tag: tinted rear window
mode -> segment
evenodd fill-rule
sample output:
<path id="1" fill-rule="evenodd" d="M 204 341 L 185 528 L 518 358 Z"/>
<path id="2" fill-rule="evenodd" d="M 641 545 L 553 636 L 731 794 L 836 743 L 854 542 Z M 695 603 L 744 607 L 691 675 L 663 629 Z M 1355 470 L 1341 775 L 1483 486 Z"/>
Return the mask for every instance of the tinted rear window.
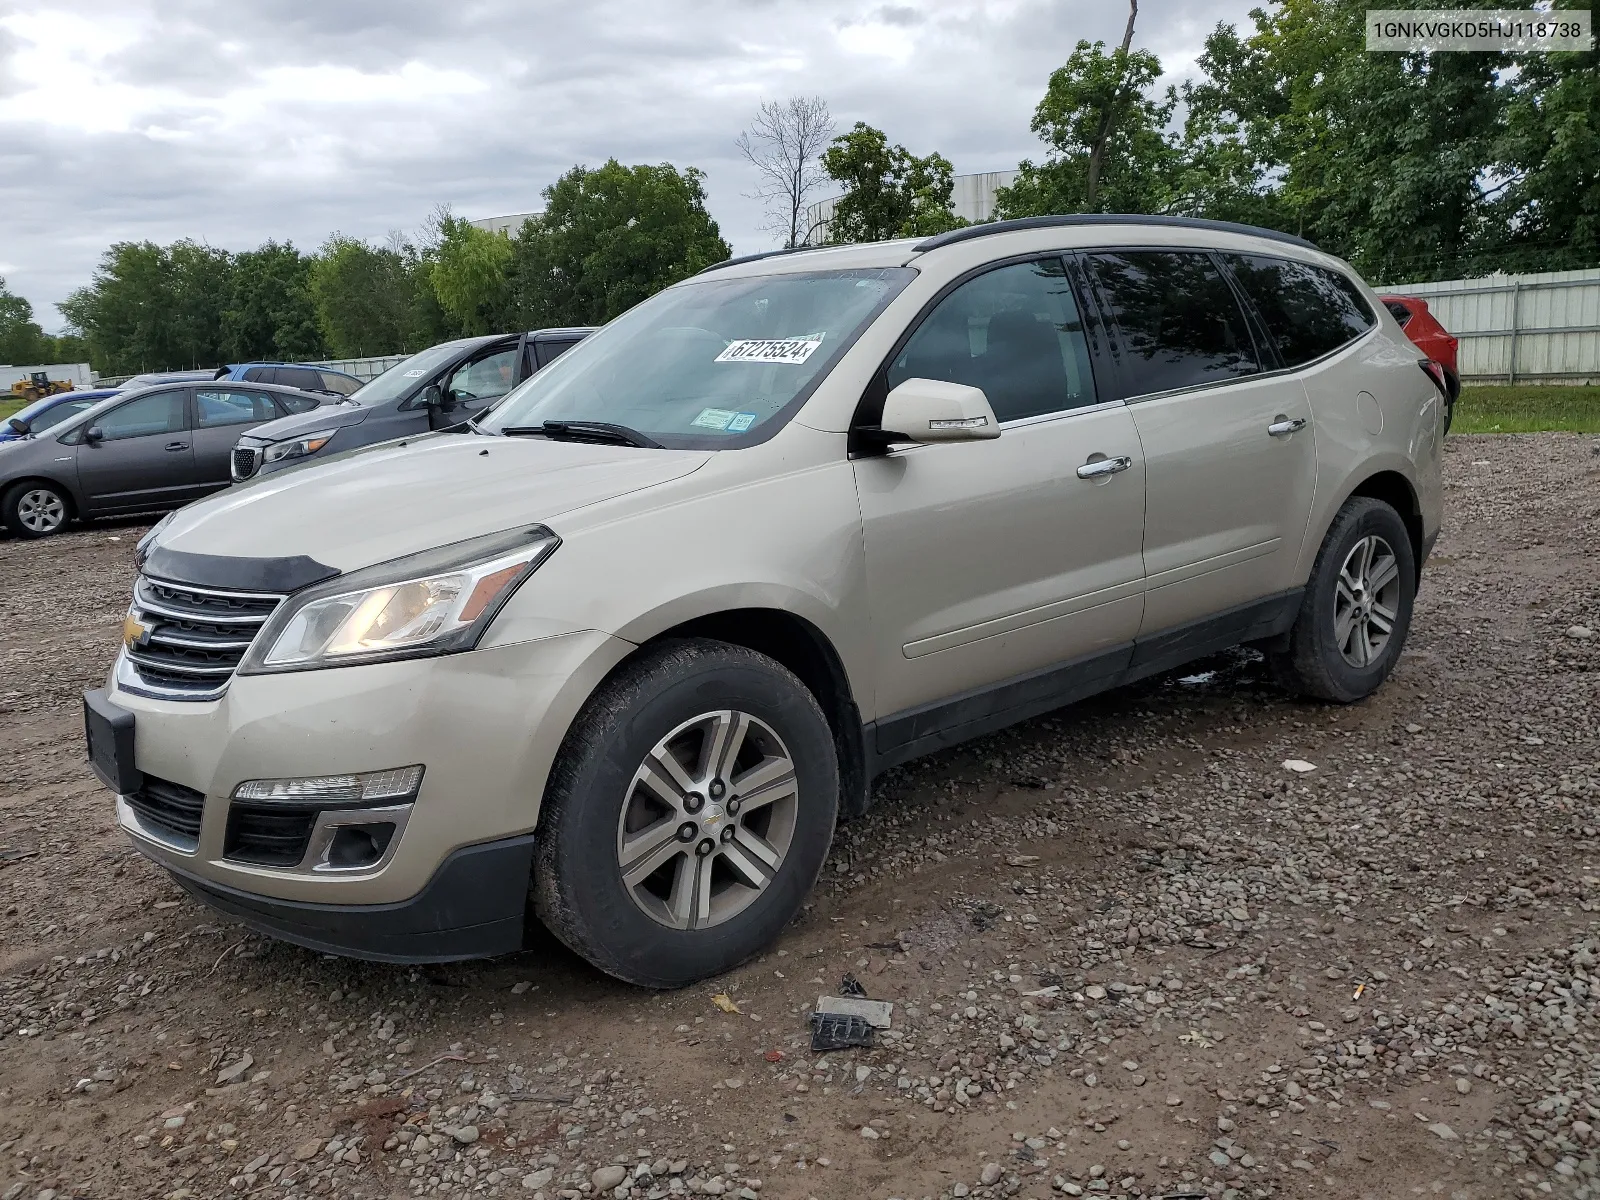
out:
<path id="1" fill-rule="evenodd" d="M 277 367 L 276 383 L 310 391 L 320 391 L 323 385 L 320 373 L 311 368 Z"/>
<path id="2" fill-rule="evenodd" d="M 1257 372 L 1260 368 L 1250 334 L 1231 288 L 1208 254 L 1196 251 L 1136 251 L 1094 253 L 1087 257 L 1111 318 L 1120 332 L 1126 393 L 1135 396 L 1216 382 Z"/>
<path id="3" fill-rule="evenodd" d="M 1341 273 L 1320 266 L 1271 257 L 1228 254 L 1222 256 L 1259 313 L 1286 366 L 1292 368 L 1321 357 L 1360 336 L 1374 325 L 1374 316 L 1355 283 Z"/>

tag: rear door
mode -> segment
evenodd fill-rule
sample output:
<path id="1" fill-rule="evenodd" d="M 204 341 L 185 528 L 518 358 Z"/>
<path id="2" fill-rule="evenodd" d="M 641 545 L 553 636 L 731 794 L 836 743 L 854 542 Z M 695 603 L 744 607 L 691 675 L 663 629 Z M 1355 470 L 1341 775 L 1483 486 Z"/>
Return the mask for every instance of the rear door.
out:
<path id="1" fill-rule="evenodd" d="M 1217 260 L 1205 250 L 1143 248 L 1090 253 L 1085 256 L 1107 314 L 1119 334 L 1119 378 L 1143 447 L 1147 471 L 1144 557 L 1147 579 L 1141 642 L 1166 633 L 1182 639 L 1185 627 L 1203 626 L 1207 642 L 1253 631 L 1264 602 L 1291 589 L 1315 490 L 1316 460 L 1311 411 L 1303 388 L 1293 376 L 1269 373 L 1277 364 L 1270 348 L 1257 347 L 1244 311 Z"/>
<path id="2" fill-rule="evenodd" d="M 201 493 L 195 472 L 187 398 L 183 389 L 176 388 L 140 395 L 103 414 L 93 422 L 102 437 L 93 441 L 80 437 L 76 455 L 80 489 L 90 512 L 152 509 L 184 503 Z"/>
<path id="3" fill-rule="evenodd" d="M 198 486 L 205 491 L 227 487 L 231 481 L 229 462 L 232 450 L 240 435 L 255 425 L 276 419 L 283 414 L 268 393 L 242 384 L 201 385 L 193 390 L 193 443 L 195 470 Z"/>

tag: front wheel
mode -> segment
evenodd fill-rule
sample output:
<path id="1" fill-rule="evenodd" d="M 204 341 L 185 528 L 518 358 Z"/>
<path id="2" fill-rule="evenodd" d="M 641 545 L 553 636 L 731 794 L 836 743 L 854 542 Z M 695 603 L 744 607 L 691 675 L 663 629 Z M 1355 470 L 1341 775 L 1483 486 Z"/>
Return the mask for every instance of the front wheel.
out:
<path id="1" fill-rule="evenodd" d="M 778 662 L 745 648 L 706 639 L 667 643 L 626 665 L 589 700 L 570 731 L 553 768 L 541 816 L 532 893 L 536 913 L 560 940 L 602 970 L 635 985 L 677 988 L 728 970 L 769 944 L 800 909 L 828 854 L 838 807 L 838 772 L 831 730 L 813 694 Z"/>
<path id="2" fill-rule="evenodd" d="M 1337 514 L 1316 559 L 1287 648 L 1268 656 L 1274 675 L 1291 692 L 1341 703 L 1354 702 L 1374 692 L 1391 672 L 1401 652 L 1409 629 L 1416 589 L 1415 560 L 1409 535 L 1398 513 L 1383 501 L 1360 496 L 1349 499 Z"/>
<path id="3" fill-rule="evenodd" d="M 70 502 L 64 493 L 55 485 L 42 482 L 25 482 L 11 489 L 0 503 L 0 519 L 17 537 L 29 539 L 45 537 L 57 533 L 66 526 L 70 513 Z"/>

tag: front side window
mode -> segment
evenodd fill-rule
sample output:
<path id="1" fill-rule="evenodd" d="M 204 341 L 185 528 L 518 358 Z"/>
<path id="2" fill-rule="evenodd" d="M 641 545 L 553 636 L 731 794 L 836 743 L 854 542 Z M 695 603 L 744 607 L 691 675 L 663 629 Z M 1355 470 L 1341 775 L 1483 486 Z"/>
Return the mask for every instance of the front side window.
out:
<path id="1" fill-rule="evenodd" d="M 231 389 L 202 389 L 195 392 L 197 424 L 201 428 L 256 423 L 274 419 L 277 413 L 269 397 L 263 393 Z"/>
<path id="2" fill-rule="evenodd" d="M 999 421 L 1005 422 L 1095 404 L 1095 392 L 1082 322 L 1060 258 L 1051 258 L 997 268 L 961 284 L 935 306 L 888 368 L 887 383 L 890 389 L 909 378 L 925 378 L 977 387 L 983 390 Z"/>
<path id="3" fill-rule="evenodd" d="M 723 448 L 760 441 L 789 418 L 859 333 L 916 274 L 909 267 L 785 273 L 737 278 L 704 277 L 667 289 L 639 305 L 583 341 L 512 392 L 479 427 L 488 432 L 538 430 L 545 421 L 596 422 L 625 426 L 671 448 Z"/>
<path id="4" fill-rule="evenodd" d="M 1374 318 L 1353 282 L 1339 273 L 1320 266 L 1268 256 L 1226 254 L 1222 256 L 1261 317 L 1268 332 L 1276 344 L 1286 367 L 1292 368 L 1314 360 L 1350 342 L 1372 327 Z"/>
<path id="5" fill-rule="evenodd" d="M 505 395 L 513 386 L 517 361 L 517 349 L 512 347 L 497 351 L 460 367 L 451 376 L 444 390 L 458 401 L 478 401 L 498 398 Z"/>
<path id="6" fill-rule="evenodd" d="M 1207 384 L 1256 373 L 1260 369 L 1251 337 L 1232 290 L 1208 254 L 1196 251 L 1130 250 L 1089 254 L 1087 258 L 1110 317 L 1120 332 L 1126 395 L 1137 396 Z"/>
<path id="7" fill-rule="evenodd" d="M 136 437 L 184 432 L 187 428 L 185 397 L 181 391 L 166 391 L 145 395 L 105 413 L 95 424 L 100 430 L 104 441 L 113 441 Z"/>

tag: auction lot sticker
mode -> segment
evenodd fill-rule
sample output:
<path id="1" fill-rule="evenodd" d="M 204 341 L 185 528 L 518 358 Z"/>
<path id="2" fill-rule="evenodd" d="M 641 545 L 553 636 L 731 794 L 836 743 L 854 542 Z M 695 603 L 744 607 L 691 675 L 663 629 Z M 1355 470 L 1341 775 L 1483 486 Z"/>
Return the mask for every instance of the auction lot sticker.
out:
<path id="1" fill-rule="evenodd" d="M 1547 11 L 1460 8 L 1439 10 L 1366 10 L 1366 47 L 1367 51 L 1410 52 L 1428 51 L 1533 53 L 1587 51 L 1593 48 L 1590 10 L 1556 9 Z"/>
<path id="2" fill-rule="evenodd" d="M 777 363 L 802 364 L 822 345 L 822 339 L 785 338 L 781 339 L 753 339 L 737 340 L 729 344 L 713 361 L 720 363 L 731 362 Z"/>

